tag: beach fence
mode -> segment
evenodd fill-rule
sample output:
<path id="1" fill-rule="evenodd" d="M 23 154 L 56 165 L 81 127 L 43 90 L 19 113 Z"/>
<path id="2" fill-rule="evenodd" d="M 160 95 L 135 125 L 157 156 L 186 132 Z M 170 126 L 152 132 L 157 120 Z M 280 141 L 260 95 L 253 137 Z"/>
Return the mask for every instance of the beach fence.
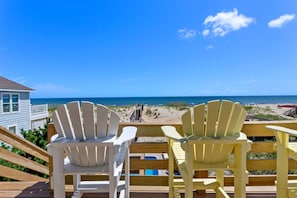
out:
<path id="1" fill-rule="evenodd" d="M 144 108 L 143 104 L 137 104 L 135 109 L 130 116 L 130 122 L 141 122 L 142 120 L 142 113 Z"/>
<path id="2" fill-rule="evenodd" d="M 297 116 L 297 107 L 295 107 L 285 112 L 284 115 L 289 116 L 293 118 L 296 118 Z"/>

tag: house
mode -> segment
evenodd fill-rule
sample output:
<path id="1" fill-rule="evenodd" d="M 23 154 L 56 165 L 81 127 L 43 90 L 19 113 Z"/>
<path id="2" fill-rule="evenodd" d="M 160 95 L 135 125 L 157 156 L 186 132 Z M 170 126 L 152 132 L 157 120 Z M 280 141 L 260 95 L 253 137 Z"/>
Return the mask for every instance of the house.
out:
<path id="1" fill-rule="evenodd" d="M 17 134 L 20 134 L 21 129 L 28 130 L 40 127 L 43 127 L 47 120 L 48 116 L 48 109 L 47 105 L 31 105 L 30 98 L 30 92 L 35 90 L 0 76 L 0 126 L 4 127 Z"/>

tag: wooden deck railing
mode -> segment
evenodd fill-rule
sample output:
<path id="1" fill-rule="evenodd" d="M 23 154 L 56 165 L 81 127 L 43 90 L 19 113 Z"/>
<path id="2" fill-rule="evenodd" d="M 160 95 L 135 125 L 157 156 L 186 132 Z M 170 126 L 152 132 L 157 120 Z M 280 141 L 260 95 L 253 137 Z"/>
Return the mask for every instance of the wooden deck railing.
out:
<path id="1" fill-rule="evenodd" d="M 130 167 L 131 167 L 131 180 L 131 185 L 150 186 L 168 186 L 168 178 L 166 174 L 166 170 L 168 165 L 168 159 L 166 158 L 168 150 L 167 144 L 165 141 L 160 127 L 166 124 L 127 123 L 122 123 L 121 127 L 132 125 L 138 128 L 137 136 L 138 140 L 131 145 L 131 152 L 132 154 Z M 260 157 L 247 160 L 247 167 L 250 172 L 255 171 L 261 172 L 268 171 L 275 171 L 276 167 L 276 160 L 272 158 L 272 159 L 261 158 L 262 153 L 276 153 L 273 149 L 274 141 L 272 141 L 274 136 L 272 132 L 265 128 L 266 125 L 279 125 L 292 128 L 297 129 L 297 121 L 274 121 L 272 122 L 246 122 L 243 127 L 242 131 L 252 140 L 256 140 L 252 145 L 251 156 L 260 156 Z M 37 157 L 51 164 L 49 155 L 43 150 L 15 135 L 5 129 L 0 127 L 0 140 L 6 144 L 20 149 L 29 154 Z M 26 158 L 18 156 L 11 152 L 0 149 L 0 160 L 2 159 L 23 166 L 40 173 L 46 174 L 50 173 L 51 166 L 46 166 L 40 165 Z M 0 176 L 10 178 L 21 181 L 47 181 L 47 179 L 28 173 L 19 173 L 22 172 L 2 166 L 0 166 Z M 276 177 L 274 173 L 270 174 L 250 175 L 248 185 L 255 186 L 273 185 Z M 160 175 L 146 175 L 144 170 L 151 169 L 162 170 Z M 163 156 L 155 160 L 147 160 L 144 158 L 145 154 Z M 53 125 L 49 124 L 48 129 L 49 137 L 56 132 Z M 226 177 L 226 185 L 233 185 L 233 176 L 231 175 Z M 290 162 L 290 169 L 294 169 L 297 170 L 297 163 L 293 162 Z M 180 124 L 169 124 L 175 126 L 180 129 L 182 128 Z M 290 175 L 291 178 L 297 178 L 297 175 Z M 71 178 L 66 180 L 71 182 Z M 202 174 L 203 176 L 203 173 L 197 173 L 197 175 Z"/>
<path id="2" fill-rule="evenodd" d="M 35 157 L 43 161 L 47 164 L 49 164 L 50 158 L 46 151 L 27 141 L 26 140 L 2 127 L 0 127 L 0 143 L 6 148 L 0 147 L 0 159 L 3 164 L 8 164 L 10 166 L 0 165 L 0 177 L 5 180 L 20 181 L 47 181 L 49 180 L 45 177 L 49 175 L 49 170 L 48 166 L 41 163 L 36 162 L 34 159 Z M 12 152 L 12 150 L 17 150 L 16 152 Z"/>

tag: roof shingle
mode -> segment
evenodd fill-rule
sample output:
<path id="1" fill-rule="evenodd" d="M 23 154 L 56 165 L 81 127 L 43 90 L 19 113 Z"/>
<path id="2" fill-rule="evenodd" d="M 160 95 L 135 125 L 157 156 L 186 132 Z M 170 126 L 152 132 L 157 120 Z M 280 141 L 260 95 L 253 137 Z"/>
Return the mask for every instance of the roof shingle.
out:
<path id="1" fill-rule="evenodd" d="M 0 90 L 9 90 L 26 91 L 32 91 L 34 90 L 30 88 L 15 82 L 5 78 L 1 76 L 0 77 Z"/>

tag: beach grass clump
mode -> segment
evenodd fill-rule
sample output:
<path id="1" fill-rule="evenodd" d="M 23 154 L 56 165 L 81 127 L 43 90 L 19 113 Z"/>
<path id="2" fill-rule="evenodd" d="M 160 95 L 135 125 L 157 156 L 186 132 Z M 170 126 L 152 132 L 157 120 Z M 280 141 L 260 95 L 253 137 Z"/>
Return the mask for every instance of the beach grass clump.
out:
<path id="1" fill-rule="evenodd" d="M 287 120 L 287 118 L 285 118 L 279 115 L 271 114 L 257 113 L 259 114 L 254 114 L 254 117 L 260 120 L 270 120 L 268 121 L 272 120 L 270 121 L 275 120 Z"/>
<path id="2" fill-rule="evenodd" d="M 158 112 L 158 108 L 156 108 L 152 110 L 151 108 L 147 108 L 145 112 L 145 115 L 149 117 L 159 118 L 158 117 L 160 116 L 160 112 Z"/>
<path id="3" fill-rule="evenodd" d="M 254 107 L 249 105 L 247 106 L 243 106 L 245 110 L 247 113 L 251 112 L 251 111 L 253 108 Z"/>
<path id="4" fill-rule="evenodd" d="M 53 115 L 51 114 L 58 108 L 56 107 L 52 107 L 48 108 L 48 111 L 49 115 Z"/>
<path id="5" fill-rule="evenodd" d="M 108 106 L 108 108 L 109 108 L 116 112 L 121 113 L 125 112 L 132 107 L 132 105 L 128 105 L 116 106 L 112 105 L 114 106 Z"/>
<path id="6" fill-rule="evenodd" d="M 171 102 L 173 103 L 169 103 L 166 105 L 164 106 L 171 107 L 172 107 L 176 109 L 181 111 L 189 109 L 189 104 L 182 102 Z"/>

